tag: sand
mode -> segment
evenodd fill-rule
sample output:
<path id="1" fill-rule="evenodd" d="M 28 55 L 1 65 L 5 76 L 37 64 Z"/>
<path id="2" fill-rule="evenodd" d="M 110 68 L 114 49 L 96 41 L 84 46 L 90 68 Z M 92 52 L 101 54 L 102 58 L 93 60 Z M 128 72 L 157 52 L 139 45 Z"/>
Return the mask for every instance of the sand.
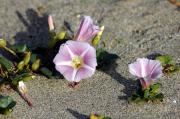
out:
<path id="1" fill-rule="evenodd" d="M 159 119 L 180 118 L 180 74 L 176 73 L 167 77 L 163 77 L 158 81 L 162 84 L 161 91 L 165 94 L 164 102 L 157 104 L 148 103 L 139 105 L 127 103 L 127 99 L 137 85 L 133 82 L 134 77 L 128 73 L 128 64 L 136 60 L 137 57 L 144 57 L 153 53 L 157 53 L 168 54 L 173 57 L 173 62 L 178 64 L 179 60 L 180 51 L 180 11 L 166 0 L 82 0 L 4 0 L 0 0 L 0 25 L 1 29 L 0 36 L 9 40 L 10 44 L 17 43 L 26 43 L 30 46 L 44 45 L 47 43 L 48 31 L 46 20 L 46 14 L 43 18 L 43 13 L 51 13 L 55 20 L 57 30 L 61 28 L 64 20 L 69 22 L 71 25 L 73 30 L 77 29 L 79 22 L 78 15 L 90 15 L 95 20 L 106 27 L 102 40 L 106 43 L 106 48 L 109 52 L 118 54 L 119 58 L 115 64 L 105 71 L 97 71 L 94 76 L 88 79 L 82 80 L 78 89 L 71 89 L 67 86 L 68 82 L 63 79 L 49 79 L 38 75 L 35 80 L 26 83 L 29 89 L 29 93 L 34 101 L 34 107 L 32 108 L 28 107 L 27 105 L 16 92 L 12 92 L 10 95 L 18 102 L 11 115 L 7 116 L 0 115 L 0 119 L 86 119 L 90 113 L 96 113 L 103 114 L 110 116 L 114 119 L 148 119 L 157 118 Z M 41 9 L 36 15 L 37 8 Z"/>

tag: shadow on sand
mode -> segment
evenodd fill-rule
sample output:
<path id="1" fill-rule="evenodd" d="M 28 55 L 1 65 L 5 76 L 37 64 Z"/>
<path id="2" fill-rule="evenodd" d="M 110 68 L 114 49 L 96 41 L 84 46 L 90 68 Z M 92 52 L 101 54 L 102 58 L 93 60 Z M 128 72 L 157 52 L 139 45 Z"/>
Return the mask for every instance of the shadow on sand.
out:
<path id="1" fill-rule="evenodd" d="M 89 116 L 82 114 L 81 114 L 78 112 L 68 108 L 67 111 L 72 114 L 72 115 L 78 119 L 89 119 Z"/>
<path id="2" fill-rule="evenodd" d="M 47 45 L 47 41 L 49 40 L 49 36 L 48 23 L 48 14 L 46 13 L 44 13 L 40 15 L 36 10 L 32 9 L 27 9 L 26 12 L 26 18 L 18 11 L 16 11 L 16 13 L 19 19 L 24 25 L 26 27 L 26 31 L 19 32 L 14 36 L 15 42 L 16 43 L 25 43 L 29 46 L 38 46 Z"/>
<path id="3" fill-rule="evenodd" d="M 116 69 L 118 65 L 118 64 L 114 62 L 114 63 L 111 64 L 102 69 L 100 67 L 98 70 L 103 72 L 109 75 L 110 76 L 119 83 L 124 86 L 123 93 L 126 95 L 124 96 L 119 96 L 119 99 L 123 100 L 127 100 L 137 88 L 137 81 L 129 79 L 127 79 L 117 72 Z"/>

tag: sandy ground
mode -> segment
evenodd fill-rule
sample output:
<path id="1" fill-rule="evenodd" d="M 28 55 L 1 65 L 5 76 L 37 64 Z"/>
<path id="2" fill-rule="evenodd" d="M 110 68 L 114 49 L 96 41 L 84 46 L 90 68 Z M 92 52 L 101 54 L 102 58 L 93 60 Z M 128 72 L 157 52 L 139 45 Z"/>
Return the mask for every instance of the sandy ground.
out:
<path id="1" fill-rule="evenodd" d="M 0 115 L 0 119 L 86 119 L 90 113 L 98 113 L 110 116 L 114 119 L 141 119 L 145 118 L 149 119 L 156 118 L 164 119 L 175 118 L 180 118 L 180 74 L 177 73 L 171 76 L 162 78 L 158 81 L 162 84 L 162 91 L 165 95 L 165 98 L 163 102 L 158 104 L 143 104 L 139 105 L 135 104 L 129 104 L 126 99 L 130 94 L 135 86 L 134 81 L 130 80 L 134 77 L 128 73 L 128 64 L 134 61 L 138 57 L 143 57 L 153 53 L 163 53 L 168 54 L 173 57 L 173 61 L 176 63 L 180 62 L 179 56 L 180 54 L 180 11 L 166 0 L 82 0 L 0 0 L 0 36 L 9 39 L 10 43 L 26 42 L 29 46 L 35 46 L 45 44 L 47 43 L 47 30 L 46 15 L 42 16 L 43 13 L 51 13 L 55 19 L 57 29 L 60 29 L 64 20 L 68 21 L 72 26 L 74 31 L 79 23 L 78 15 L 89 15 L 102 25 L 106 25 L 106 29 L 103 35 L 103 39 L 106 43 L 106 49 L 110 52 L 118 54 L 120 58 L 117 61 L 110 69 L 103 72 L 98 70 L 92 78 L 82 81 L 80 88 L 74 90 L 67 87 L 68 82 L 63 79 L 49 79 L 39 76 L 34 80 L 27 83 L 30 93 L 34 101 L 35 106 L 31 109 L 26 104 L 17 93 L 12 92 L 11 94 L 17 102 L 17 104 L 12 114 L 8 116 L 4 116 Z M 37 8 L 42 8 L 37 15 Z"/>

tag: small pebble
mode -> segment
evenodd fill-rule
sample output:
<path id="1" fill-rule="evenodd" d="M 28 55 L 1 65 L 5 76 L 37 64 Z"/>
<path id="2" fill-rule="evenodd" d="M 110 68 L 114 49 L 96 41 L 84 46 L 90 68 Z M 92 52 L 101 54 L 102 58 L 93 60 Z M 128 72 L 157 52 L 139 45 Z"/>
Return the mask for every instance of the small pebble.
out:
<path id="1" fill-rule="evenodd" d="M 173 103 L 176 103 L 176 100 L 173 100 Z"/>

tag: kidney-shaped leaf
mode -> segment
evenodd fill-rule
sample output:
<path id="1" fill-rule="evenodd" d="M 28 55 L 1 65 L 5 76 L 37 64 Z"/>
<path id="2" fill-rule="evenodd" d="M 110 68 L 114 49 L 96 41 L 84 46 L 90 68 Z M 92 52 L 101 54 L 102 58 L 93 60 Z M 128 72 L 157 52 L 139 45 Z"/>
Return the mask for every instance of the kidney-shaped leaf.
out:
<path id="1" fill-rule="evenodd" d="M 12 46 L 11 45 L 11 50 L 12 48 L 15 52 L 20 53 L 25 53 L 23 52 L 27 51 L 27 47 L 26 44 L 16 44 Z"/>
<path id="2" fill-rule="evenodd" d="M 14 99 L 13 101 L 12 97 L 8 96 L 0 96 L 0 106 L 1 110 L 3 108 L 11 108 L 15 106 L 14 103 Z M 13 105 L 12 106 L 12 104 L 13 104 Z"/>

